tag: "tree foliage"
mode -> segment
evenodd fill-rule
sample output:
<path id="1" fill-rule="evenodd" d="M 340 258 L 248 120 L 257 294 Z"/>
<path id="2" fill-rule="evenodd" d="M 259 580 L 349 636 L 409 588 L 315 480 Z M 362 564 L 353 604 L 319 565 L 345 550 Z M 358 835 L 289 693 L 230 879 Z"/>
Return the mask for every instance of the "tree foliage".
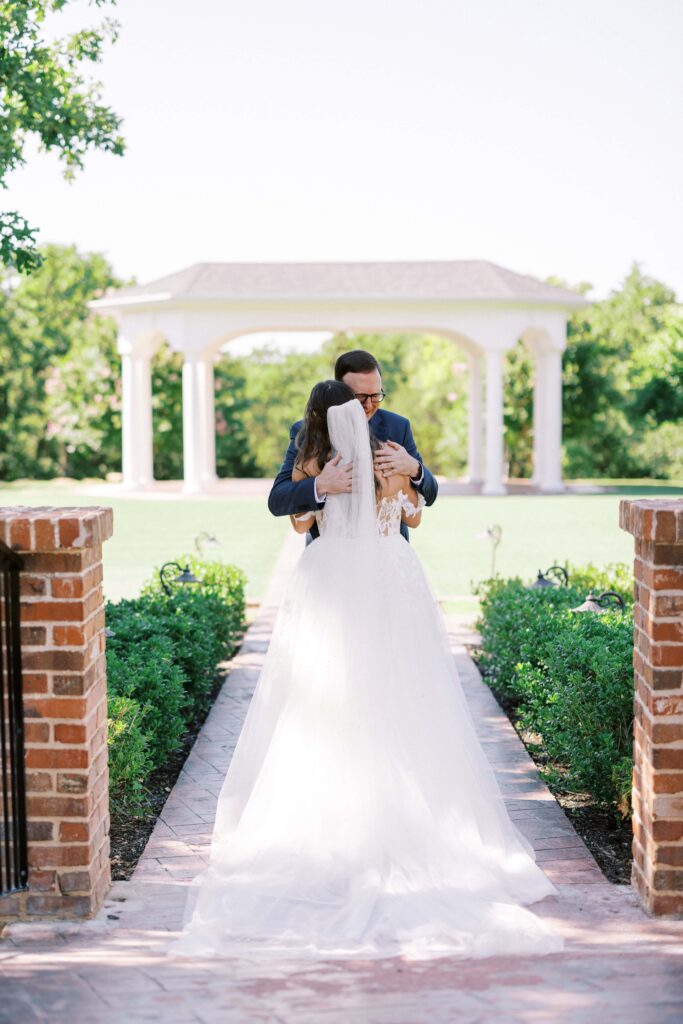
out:
<path id="1" fill-rule="evenodd" d="M 533 357 L 521 339 L 514 348 L 506 353 L 504 363 L 504 456 L 510 477 L 525 477 L 531 475 L 533 456 L 533 410 L 534 366 Z"/>
<path id="2" fill-rule="evenodd" d="M 663 423 L 676 424 L 675 430 L 683 430 L 683 311 L 676 305 L 674 293 L 662 283 L 647 276 L 634 264 L 620 289 L 614 290 L 606 300 L 597 302 L 573 315 L 568 325 L 568 344 L 563 363 L 563 393 L 564 435 L 568 476 L 649 476 L 653 469 L 643 458 L 643 440 Z"/>
<path id="3" fill-rule="evenodd" d="M 2 120 L 0 124 L 0 187 L 7 188 L 7 179 L 11 172 L 24 164 L 26 144 L 30 138 L 37 139 L 42 150 L 55 152 L 63 165 L 65 178 L 70 181 L 83 166 L 88 150 L 105 150 L 120 156 L 124 151 L 124 141 L 119 132 L 121 120 L 101 99 L 101 85 L 86 78 L 83 68 L 85 63 L 96 64 L 101 60 L 105 41 L 117 39 L 118 24 L 108 17 L 97 27 L 84 29 L 50 43 L 44 40 L 45 18 L 63 10 L 71 0 L 4 0 L 0 5 L 0 95 L 2 106 Z M 18 211 L 0 212 L 0 264 L 25 272 L 35 269 L 40 264 L 40 254 L 35 245 L 36 231 Z M 117 0 L 90 0 L 97 7 L 114 4 Z"/>
<path id="4" fill-rule="evenodd" d="M 48 246 L 41 250 L 41 266 L 29 277 L 13 278 L 6 271 L 0 280 L 0 478 L 71 476 L 101 476 L 120 467 L 120 362 L 115 349 L 116 330 L 112 321 L 90 314 L 86 302 L 107 288 L 124 283 L 115 278 L 106 260 L 100 254 L 79 255 L 75 247 Z"/>

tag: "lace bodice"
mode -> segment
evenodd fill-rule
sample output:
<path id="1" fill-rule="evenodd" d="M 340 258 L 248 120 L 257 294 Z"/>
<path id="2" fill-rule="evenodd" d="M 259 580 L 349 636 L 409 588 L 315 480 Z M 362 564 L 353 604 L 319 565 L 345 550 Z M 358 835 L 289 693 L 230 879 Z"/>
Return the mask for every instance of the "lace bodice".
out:
<path id="1" fill-rule="evenodd" d="M 386 537 L 392 536 L 400 533 L 401 518 L 403 510 L 409 515 L 413 515 L 424 507 L 425 503 L 424 496 L 418 493 L 418 500 L 417 505 L 412 503 L 403 490 L 399 490 L 396 494 L 382 497 L 377 504 L 377 531 L 379 536 Z M 325 532 L 325 507 L 314 513 L 321 537 Z M 313 513 L 304 513 L 294 517 L 299 520 L 313 517 Z"/>
<path id="2" fill-rule="evenodd" d="M 418 493 L 418 502 L 415 506 L 405 494 L 403 490 L 399 490 L 395 495 L 383 497 L 377 504 L 377 527 L 379 536 L 391 536 L 399 533 L 400 529 L 402 512 L 405 511 L 409 515 L 413 515 L 424 507 L 425 503 L 424 497 Z"/>

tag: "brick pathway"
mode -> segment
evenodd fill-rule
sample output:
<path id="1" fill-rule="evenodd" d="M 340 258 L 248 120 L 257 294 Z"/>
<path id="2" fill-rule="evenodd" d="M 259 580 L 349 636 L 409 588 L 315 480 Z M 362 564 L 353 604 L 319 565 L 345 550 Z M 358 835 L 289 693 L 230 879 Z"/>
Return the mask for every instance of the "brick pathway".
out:
<path id="1" fill-rule="evenodd" d="M 489 1024 L 570 1022 L 576 1024 L 666 1024 L 683 1019 L 683 920 L 650 919 L 641 909 L 631 887 L 610 884 L 544 784 L 516 733 L 485 686 L 464 647 L 468 628 L 454 619 L 449 620 L 454 655 L 479 733 L 516 821 L 538 850 L 538 859 L 561 892 L 533 905 L 533 912 L 551 917 L 568 939 L 564 953 L 538 958 L 500 957 L 469 961 L 441 960 L 411 964 L 395 959 L 382 961 L 322 962 L 288 967 L 260 964 L 256 959 L 170 961 L 157 950 L 180 925 L 187 881 L 205 864 L 216 798 L 266 651 L 275 609 L 265 606 L 251 628 L 130 882 L 115 883 L 98 918 L 88 922 L 13 925 L 0 942 L 0 1021 L 62 1024 L 136 1024 L 149 1021 L 204 1024 Z M 288 538 L 269 590 L 269 600 L 276 601 L 302 540 Z"/>

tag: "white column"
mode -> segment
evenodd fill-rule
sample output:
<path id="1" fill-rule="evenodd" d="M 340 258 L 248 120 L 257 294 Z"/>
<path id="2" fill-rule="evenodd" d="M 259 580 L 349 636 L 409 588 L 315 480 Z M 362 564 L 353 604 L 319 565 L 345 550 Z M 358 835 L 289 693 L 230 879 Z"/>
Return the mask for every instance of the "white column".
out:
<path id="1" fill-rule="evenodd" d="M 201 475 L 202 483 L 209 486 L 217 480 L 216 467 L 215 436 L 215 402 L 214 369 L 213 358 L 211 356 L 201 361 L 201 372 L 203 376 L 205 397 L 204 402 L 204 434 L 202 444 L 202 452 L 203 458 Z"/>
<path id="2" fill-rule="evenodd" d="M 135 487 L 136 470 L 135 423 L 135 413 L 134 390 L 132 358 L 131 354 L 123 353 L 122 358 L 122 417 L 121 421 L 122 431 L 122 460 L 123 482 L 126 487 Z"/>
<path id="3" fill-rule="evenodd" d="M 502 495 L 506 493 L 506 488 L 503 482 L 503 439 L 504 431 L 503 408 L 503 351 L 487 350 L 486 355 L 486 473 L 482 491 L 483 495 Z"/>
<path id="4" fill-rule="evenodd" d="M 543 402 L 544 416 L 544 428 L 542 432 L 542 474 L 539 482 L 541 491 L 552 492 L 564 491 L 562 476 L 562 352 L 554 349 L 544 352 L 541 358 L 544 365 L 542 377 L 544 390 Z"/>
<path id="5" fill-rule="evenodd" d="M 205 462 L 203 455 L 203 443 L 206 435 L 205 414 L 206 389 L 203 362 L 195 353 L 185 353 L 182 374 L 183 436 L 183 472 L 184 478 L 183 491 L 187 493 L 199 493 L 202 488 L 202 475 Z"/>
<path id="6" fill-rule="evenodd" d="M 533 471 L 531 483 L 536 486 L 540 486 L 543 475 L 543 447 L 546 428 L 546 420 L 544 402 L 546 391 L 544 376 L 545 365 L 542 352 L 536 351 L 534 363 L 533 423 Z"/>
<path id="7" fill-rule="evenodd" d="M 122 446 L 123 480 L 125 486 L 129 488 L 142 487 L 153 483 L 153 452 L 150 357 L 146 354 L 142 355 L 132 351 L 122 351 Z"/>
<path id="8" fill-rule="evenodd" d="M 483 424 L 482 415 L 482 367 L 480 353 L 471 353 L 469 357 L 469 391 L 468 414 L 468 480 L 472 483 L 479 483 L 483 482 L 482 445 Z"/>

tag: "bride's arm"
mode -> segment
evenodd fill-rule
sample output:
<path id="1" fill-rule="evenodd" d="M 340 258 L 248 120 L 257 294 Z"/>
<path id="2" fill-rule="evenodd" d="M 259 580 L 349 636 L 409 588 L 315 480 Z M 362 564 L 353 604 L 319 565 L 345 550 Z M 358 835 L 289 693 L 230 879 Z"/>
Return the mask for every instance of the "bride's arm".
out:
<path id="1" fill-rule="evenodd" d="M 297 514 L 290 514 L 290 521 L 295 531 L 302 534 L 307 533 L 311 526 L 315 520 L 315 512 L 310 511 Z M 303 472 L 302 470 L 295 466 L 292 472 L 292 481 L 297 482 L 318 474 L 311 474 Z"/>
<path id="2" fill-rule="evenodd" d="M 415 511 L 407 510 L 404 505 L 402 512 L 402 521 L 412 528 L 416 527 L 421 523 L 422 506 L 425 502 L 424 498 L 419 494 L 410 481 L 410 478 L 406 478 L 406 482 L 403 486 L 402 490 L 408 501 L 414 507 Z"/>

